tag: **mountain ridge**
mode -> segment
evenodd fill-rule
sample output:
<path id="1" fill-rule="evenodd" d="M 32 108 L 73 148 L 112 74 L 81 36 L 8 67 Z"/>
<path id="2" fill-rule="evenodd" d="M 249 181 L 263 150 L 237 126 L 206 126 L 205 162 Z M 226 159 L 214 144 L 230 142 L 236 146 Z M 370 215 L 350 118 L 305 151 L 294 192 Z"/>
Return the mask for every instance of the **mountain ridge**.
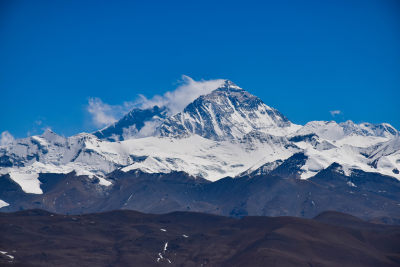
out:
<path id="1" fill-rule="evenodd" d="M 327 170 L 335 163 L 340 166 L 340 170 L 351 185 L 352 177 L 362 171 L 370 176 L 391 177 L 400 180 L 400 140 L 398 131 L 388 124 L 372 124 L 366 123 L 356 124 L 351 121 L 341 123 L 321 121 L 312 121 L 303 126 L 294 124 L 278 111 L 266 105 L 262 100 L 229 81 L 225 81 L 223 85 L 208 93 L 197 98 L 176 114 L 169 114 L 166 108 L 155 106 L 145 110 L 134 109 L 117 122 L 91 134 L 83 133 L 69 137 L 62 137 L 49 130 L 41 135 L 14 140 L 10 145 L 0 147 L 0 175 L 12 181 L 26 194 L 44 194 L 41 178 L 44 174 L 65 175 L 74 172 L 76 176 L 84 176 L 93 182 L 94 190 L 107 191 L 119 182 L 112 174 L 116 172 L 127 173 L 138 171 L 149 174 L 158 174 L 165 177 L 171 174 L 182 172 L 189 176 L 214 182 L 227 177 L 254 177 L 262 175 L 270 175 L 288 179 L 303 180 L 312 179 Z M 1 198 L 4 209 L 13 204 L 11 200 Z"/>
<path id="2" fill-rule="evenodd" d="M 276 135 L 288 134 L 284 130 L 277 133 L 276 129 L 284 129 L 294 125 L 284 116 L 278 111 L 264 104 L 262 100 L 239 87 L 232 82 L 227 80 L 224 85 L 208 94 L 200 96 L 191 103 L 181 112 L 170 117 L 161 125 L 159 129 L 161 136 L 188 136 L 191 134 L 197 134 L 206 138 L 215 140 L 236 139 L 252 131 L 268 132 L 268 128 L 274 128 L 272 133 Z"/>

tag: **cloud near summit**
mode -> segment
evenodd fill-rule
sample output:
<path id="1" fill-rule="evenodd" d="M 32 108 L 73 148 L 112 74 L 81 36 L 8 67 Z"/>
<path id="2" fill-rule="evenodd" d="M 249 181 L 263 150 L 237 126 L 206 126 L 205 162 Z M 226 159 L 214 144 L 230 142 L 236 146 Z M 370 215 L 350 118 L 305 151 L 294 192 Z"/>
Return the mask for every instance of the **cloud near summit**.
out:
<path id="1" fill-rule="evenodd" d="M 139 94 L 137 100 L 130 102 L 125 102 L 121 105 L 111 105 L 103 102 L 100 98 L 94 97 L 89 99 L 87 110 L 91 116 L 93 124 L 98 127 L 102 127 L 111 124 L 119 119 L 133 108 L 141 108 L 143 109 L 150 108 L 156 105 L 160 107 L 167 107 L 168 113 L 171 115 L 175 114 L 181 111 L 190 103 L 200 96 L 207 94 L 221 86 L 224 83 L 225 79 L 205 80 L 196 81 L 187 76 L 183 75 L 178 87 L 172 91 L 168 91 L 162 95 L 156 95 L 150 98 L 146 98 L 143 94 Z"/>
<path id="2" fill-rule="evenodd" d="M 200 96 L 207 94 L 221 86 L 225 80 L 223 79 L 208 80 L 204 80 L 196 81 L 191 78 L 187 76 L 183 75 L 180 84 L 176 89 L 172 91 L 168 91 L 162 95 L 156 95 L 149 99 L 142 95 L 139 95 L 138 103 L 141 108 L 149 108 L 155 105 L 162 106 L 166 106 L 171 114 L 172 115 L 177 113 L 181 111 L 190 103 Z"/>
<path id="3" fill-rule="evenodd" d="M 10 144 L 15 140 L 13 135 L 12 135 L 7 131 L 5 131 L 1 133 L 0 138 L 0 146 L 5 146 Z"/>
<path id="4" fill-rule="evenodd" d="M 129 104 L 125 103 L 122 105 L 111 105 L 104 103 L 101 99 L 96 97 L 91 97 L 93 98 L 89 98 L 87 110 L 91 116 L 92 122 L 96 127 L 101 127 L 110 124 L 114 122 L 125 113 L 129 108 Z"/>

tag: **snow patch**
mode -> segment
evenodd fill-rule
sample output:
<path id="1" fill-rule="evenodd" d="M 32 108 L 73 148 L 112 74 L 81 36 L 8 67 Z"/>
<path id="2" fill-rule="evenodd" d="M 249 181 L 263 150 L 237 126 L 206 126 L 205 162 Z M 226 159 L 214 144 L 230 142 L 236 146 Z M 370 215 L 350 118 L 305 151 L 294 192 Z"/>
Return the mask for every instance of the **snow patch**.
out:
<path id="1" fill-rule="evenodd" d="M 0 199 L 0 208 L 7 207 L 5 206 L 9 206 L 9 203 L 6 202 Z"/>
<path id="2" fill-rule="evenodd" d="M 349 181 L 348 180 L 347 185 L 349 185 L 351 187 L 357 187 L 353 182 Z"/>
<path id="3" fill-rule="evenodd" d="M 165 257 L 164 257 L 167 251 L 168 243 L 167 241 L 164 245 L 164 246 L 162 251 L 158 253 L 158 257 L 156 259 L 157 262 L 159 262 L 163 260 L 165 260 L 170 264 L 172 263 L 171 260 Z"/>
<path id="4" fill-rule="evenodd" d="M 14 258 L 14 256 L 8 254 L 8 252 L 4 251 L 0 251 L 0 254 L 7 256 L 9 259 L 13 260 Z"/>
<path id="5" fill-rule="evenodd" d="M 99 180 L 99 184 L 105 186 L 109 186 L 113 184 L 109 181 L 101 177 L 97 177 Z"/>
<path id="6" fill-rule="evenodd" d="M 11 179 L 19 185 L 20 185 L 23 191 L 27 193 L 38 194 L 43 194 L 43 192 L 40 187 L 40 182 L 38 178 L 40 176 L 36 173 L 27 173 L 13 172 L 13 171 L 9 173 Z"/>

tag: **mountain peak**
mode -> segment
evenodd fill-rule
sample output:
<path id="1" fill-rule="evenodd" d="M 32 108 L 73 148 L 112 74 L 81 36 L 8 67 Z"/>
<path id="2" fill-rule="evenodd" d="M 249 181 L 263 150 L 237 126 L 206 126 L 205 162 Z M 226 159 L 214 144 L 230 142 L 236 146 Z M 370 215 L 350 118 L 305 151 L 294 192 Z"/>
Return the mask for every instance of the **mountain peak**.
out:
<path id="1" fill-rule="evenodd" d="M 246 91 L 227 79 L 223 85 L 210 93 L 199 97 L 191 103 L 181 112 L 171 117 L 167 118 L 159 128 L 159 132 L 161 136 L 188 136 L 193 134 L 197 134 L 206 138 L 215 140 L 232 139 L 237 139 L 252 131 L 258 131 L 269 134 L 278 135 L 283 135 L 288 133 L 282 128 L 286 128 L 292 125 L 290 121 L 278 111 L 264 104 L 262 100 Z"/>
<path id="2" fill-rule="evenodd" d="M 223 85 L 216 89 L 217 90 L 230 90 L 234 89 L 235 90 L 241 90 L 245 91 L 240 87 L 238 86 L 233 82 L 229 80 L 225 80 L 223 84 Z"/>
<path id="3" fill-rule="evenodd" d="M 48 141 L 53 142 L 64 142 L 65 140 L 65 138 L 64 137 L 59 135 L 53 131 L 49 128 L 47 128 L 40 137 L 41 137 Z"/>

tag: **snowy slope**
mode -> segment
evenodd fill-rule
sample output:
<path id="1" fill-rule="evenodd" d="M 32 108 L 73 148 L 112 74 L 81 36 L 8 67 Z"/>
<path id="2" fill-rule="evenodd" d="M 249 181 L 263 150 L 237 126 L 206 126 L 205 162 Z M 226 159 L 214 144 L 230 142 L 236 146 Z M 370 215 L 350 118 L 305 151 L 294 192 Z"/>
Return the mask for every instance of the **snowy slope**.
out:
<path id="1" fill-rule="evenodd" d="M 6 202 L 0 199 L 0 208 L 9 206 L 9 203 Z"/>
<path id="2" fill-rule="evenodd" d="M 272 143 L 256 141 L 257 150 L 247 143 L 224 141 L 216 141 L 204 138 L 196 134 L 186 138 L 167 138 L 151 137 L 126 141 L 125 146 L 130 148 L 130 153 L 135 153 L 135 157 L 141 157 L 144 159 L 122 169 L 124 171 L 139 169 L 146 172 L 155 173 L 163 173 L 173 171 L 184 171 L 191 175 L 205 178 L 212 181 L 228 176 L 233 177 L 249 168 L 261 160 L 270 160 L 285 159 L 291 155 L 297 149 L 292 147 L 285 148 L 278 143 Z"/>
<path id="3" fill-rule="evenodd" d="M 303 150 L 308 159 L 306 163 L 302 168 L 302 178 L 308 178 L 331 165 L 335 162 L 343 166 L 346 173 L 350 175 L 352 169 L 359 169 L 368 172 L 378 172 L 382 174 L 400 178 L 395 169 L 399 167 L 400 160 L 396 162 L 397 158 L 396 153 L 400 151 L 400 147 L 396 145 L 399 138 L 399 132 L 388 124 L 372 124 L 368 123 L 356 124 L 351 121 L 344 122 L 339 124 L 333 121 L 328 122 L 324 121 L 314 121 L 308 123 L 297 131 L 291 139 L 299 147 Z M 374 162 L 382 162 L 382 165 L 377 166 Z M 299 138 L 299 136 L 308 136 L 307 138 Z"/>
<path id="4" fill-rule="evenodd" d="M 191 175 L 203 177 L 213 181 L 228 176 L 235 176 L 259 162 L 281 159 L 285 159 L 299 149 L 290 145 L 286 147 L 281 144 L 289 143 L 285 138 L 272 136 L 262 139 L 256 138 L 250 141 L 248 137 L 234 142 L 230 141 L 216 141 L 193 135 L 186 138 L 151 137 L 127 140 L 122 142 L 115 142 L 101 141 L 91 135 L 87 135 L 84 144 L 78 148 L 71 145 L 63 148 L 52 154 L 62 154 L 60 151 L 69 156 L 70 161 L 66 162 L 64 157 L 60 157 L 58 161 L 51 155 L 37 154 L 40 160 L 31 162 L 27 160 L 25 166 L 1 168 L 3 174 L 9 173 L 12 179 L 19 184 L 26 193 L 41 193 L 37 173 L 67 173 L 74 170 L 81 175 L 87 175 L 100 177 L 118 168 L 125 166 L 122 170 L 127 171 L 137 169 L 151 173 L 167 173 L 171 171 L 184 171 Z M 53 151 L 56 149 L 47 143 L 46 149 Z M 68 138 L 67 143 L 73 143 Z M 74 140 L 77 137 L 70 137 Z"/>
<path id="5" fill-rule="evenodd" d="M 388 124 L 372 124 L 368 123 L 356 124 L 350 121 L 342 123 L 319 121 L 312 121 L 303 126 L 294 124 L 278 111 L 264 104 L 261 100 L 229 81 L 225 81 L 223 85 L 210 93 L 199 97 L 176 114 L 168 117 L 163 107 L 155 107 L 145 110 L 133 110 L 118 122 L 92 134 L 84 133 L 69 137 L 62 137 L 49 130 L 41 135 L 15 140 L 9 145 L 0 147 L 0 174 L 8 174 L 26 193 L 41 194 L 40 182 L 38 178 L 40 173 L 68 173 L 75 170 L 80 175 L 99 178 L 101 185 L 107 186 L 112 183 L 105 178 L 109 172 L 119 169 L 126 172 L 136 170 L 151 173 L 167 173 L 173 171 L 182 171 L 196 177 L 201 177 L 214 181 L 227 176 L 267 174 L 277 168 L 296 153 L 303 153 L 307 159 L 303 166 L 299 166 L 300 178 L 308 179 L 335 162 L 340 164 L 347 175 L 351 175 L 352 169 L 359 169 L 368 172 L 377 172 L 400 179 L 400 143 L 399 132 Z"/>

